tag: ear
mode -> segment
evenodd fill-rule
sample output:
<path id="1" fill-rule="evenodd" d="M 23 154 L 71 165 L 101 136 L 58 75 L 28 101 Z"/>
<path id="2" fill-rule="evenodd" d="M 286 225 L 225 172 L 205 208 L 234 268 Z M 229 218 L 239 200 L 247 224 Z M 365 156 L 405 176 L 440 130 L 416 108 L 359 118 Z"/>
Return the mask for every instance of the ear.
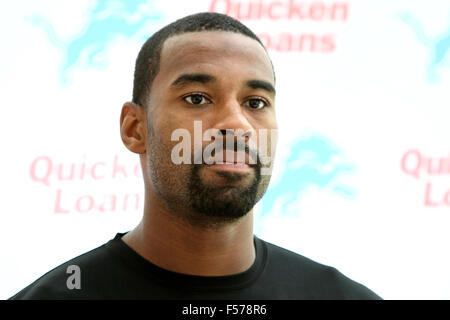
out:
<path id="1" fill-rule="evenodd" d="M 146 150 L 147 126 L 146 113 L 144 108 L 132 102 L 128 102 L 123 105 L 120 117 L 120 132 L 122 140 L 125 146 L 132 152 L 140 154 L 144 154 Z"/>

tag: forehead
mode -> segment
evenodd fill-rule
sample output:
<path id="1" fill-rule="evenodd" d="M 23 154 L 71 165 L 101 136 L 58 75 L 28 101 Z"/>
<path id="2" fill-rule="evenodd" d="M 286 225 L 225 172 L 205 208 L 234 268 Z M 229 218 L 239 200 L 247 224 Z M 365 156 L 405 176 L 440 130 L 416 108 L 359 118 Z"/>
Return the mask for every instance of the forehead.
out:
<path id="1" fill-rule="evenodd" d="M 238 33 L 221 31 L 205 31 L 201 32 L 193 32 L 185 33 L 168 38 L 164 43 L 161 53 L 159 75 L 169 80 L 184 72 L 200 71 L 219 72 L 226 70 L 229 75 L 233 72 L 238 71 L 245 74 L 250 77 L 256 77 L 273 83 L 274 77 L 271 64 L 266 52 L 259 42 L 247 36 Z"/>

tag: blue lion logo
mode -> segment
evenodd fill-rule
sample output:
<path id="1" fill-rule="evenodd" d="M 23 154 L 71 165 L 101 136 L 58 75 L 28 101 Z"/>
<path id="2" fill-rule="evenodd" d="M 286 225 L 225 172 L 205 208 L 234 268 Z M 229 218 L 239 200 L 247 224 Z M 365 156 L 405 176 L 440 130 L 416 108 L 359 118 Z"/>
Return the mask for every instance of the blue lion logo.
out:
<path id="1" fill-rule="evenodd" d="M 443 66 L 447 55 L 450 51 L 450 24 L 447 31 L 436 37 L 432 38 L 426 35 L 420 22 L 414 18 L 411 14 L 407 13 L 402 13 L 398 15 L 400 19 L 411 27 L 416 36 L 420 43 L 421 43 L 430 49 L 430 57 L 427 68 L 427 73 L 428 81 L 434 83 L 438 81 L 438 78 L 436 74 L 438 68 Z"/>
<path id="2" fill-rule="evenodd" d="M 153 23 L 162 20 L 162 13 L 153 9 L 153 1 L 147 2 L 140 0 L 126 0 L 122 1 L 97 1 L 96 5 L 91 13 L 91 18 L 89 23 L 78 37 L 69 41 L 65 41 L 59 38 L 55 32 L 54 27 L 46 20 L 38 16 L 32 16 L 31 22 L 45 31 L 51 43 L 65 50 L 65 60 L 61 69 L 62 82 L 67 82 L 67 73 L 69 69 L 78 63 L 82 54 L 86 54 L 86 60 L 89 65 L 100 65 L 97 58 L 111 40 L 115 37 L 122 35 L 128 37 L 136 36 L 140 30 L 150 22 Z M 141 13 L 141 6 L 144 4 L 151 7 L 150 13 L 143 16 Z M 146 34 L 141 37 L 147 38 L 152 34 Z"/>
<path id="3" fill-rule="evenodd" d="M 266 193 L 261 200 L 260 205 L 255 221 L 255 231 L 260 232 L 263 224 L 263 220 L 269 215 L 275 214 L 274 210 L 277 201 L 281 201 L 281 214 L 286 217 L 294 217 L 300 213 L 290 211 L 289 206 L 300 199 L 312 187 L 316 187 L 330 191 L 351 199 L 355 197 L 357 193 L 354 189 L 340 182 L 340 176 L 356 172 L 356 166 L 346 161 L 342 155 L 341 151 L 325 138 L 319 135 L 313 135 L 305 139 L 300 139 L 293 145 L 290 155 L 283 166 L 284 171 L 274 185 L 271 183 Z"/>

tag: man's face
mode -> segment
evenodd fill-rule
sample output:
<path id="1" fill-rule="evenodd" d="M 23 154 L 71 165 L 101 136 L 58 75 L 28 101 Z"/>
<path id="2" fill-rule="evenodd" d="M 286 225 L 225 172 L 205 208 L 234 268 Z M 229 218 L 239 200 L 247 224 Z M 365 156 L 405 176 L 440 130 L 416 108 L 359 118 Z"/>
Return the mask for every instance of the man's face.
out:
<path id="1" fill-rule="evenodd" d="M 246 164 L 195 164 L 194 153 L 194 121 L 201 121 L 201 138 L 207 129 L 216 129 L 223 134 L 224 146 L 227 139 L 236 139 L 231 130 L 250 133 L 245 140 L 250 136 L 257 145 L 260 141 L 261 129 L 266 129 L 267 149 L 270 155 L 271 148 L 275 148 L 275 141 L 271 141 L 271 131 L 277 128 L 275 113 L 275 93 L 269 89 L 274 86 L 274 76 L 270 61 L 265 51 L 257 41 L 237 33 L 215 31 L 186 33 L 171 37 L 165 41 L 161 54 L 159 71 L 152 84 L 147 114 L 148 132 L 146 147 L 147 179 L 156 192 L 175 212 L 183 212 L 183 217 L 192 223 L 211 225 L 234 221 L 249 212 L 264 193 L 270 180 L 270 174 L 266 172 L 262 174 L 260 161 L 255 165 L 249 165 L 250 158 L 246 156 Z M 180 142 L 171 140 L 172 133 L 178 129 L 185 129 L 190 132 L 191 164 L 174 164 L 171 157 L 172 149 Z M 237 153 L 224 153 L 224 161 L 232 162 L 237 160 Z M 202 141 L 201 146 L 203 150 L 212 141 Z"/>

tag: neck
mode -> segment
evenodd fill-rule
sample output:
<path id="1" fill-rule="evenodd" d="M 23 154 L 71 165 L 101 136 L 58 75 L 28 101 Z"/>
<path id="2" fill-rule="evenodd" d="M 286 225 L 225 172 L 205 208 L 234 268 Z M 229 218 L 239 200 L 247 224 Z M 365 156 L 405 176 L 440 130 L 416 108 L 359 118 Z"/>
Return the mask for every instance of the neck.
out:
<path id="1" fill-rule="evenodd" d="M 253 212 L 251 211 L 237 221 L 214 228 L 208 228 L 190 225 L 178 217 L 167 207 L 162 199 L 154 194 L 146 194 L 143 219 L 137 227 L 122 237 L 125 243 L 146 259 L 158 266 L 167 270 L 185 274 L 207 276 L 221 276 L 241 273 L 251 267 L 255 258 L 255 252 L 253 240 Z"/>

